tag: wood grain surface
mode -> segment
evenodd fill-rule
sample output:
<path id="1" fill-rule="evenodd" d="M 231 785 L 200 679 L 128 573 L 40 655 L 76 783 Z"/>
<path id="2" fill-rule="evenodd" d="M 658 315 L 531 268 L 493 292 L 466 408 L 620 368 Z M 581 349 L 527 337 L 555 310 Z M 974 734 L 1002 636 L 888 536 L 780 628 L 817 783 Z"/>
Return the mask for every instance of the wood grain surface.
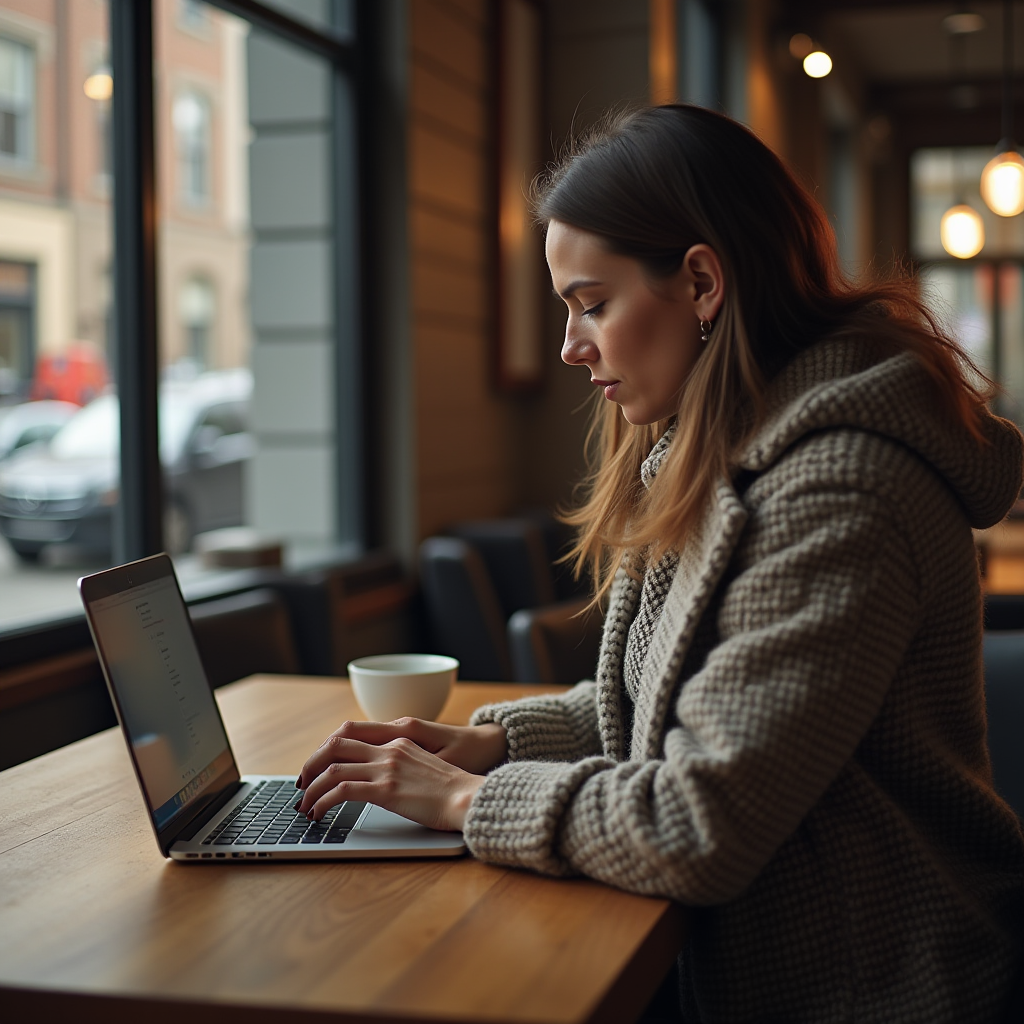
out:
<path id="1" fill-rule="evenodd" d="M 674 958 L 682 937 L 682 913 L 668 901 L 632 896 L 586 879 L 554 880 L 462 859 L 377 862 L 181 864 L 160 857 L 119 731 L 109 730 L 0 774 L 0 1018 L 6 1021 L 63 1019 L 107 1021 L 234 1020 L 316 1020 L 392 1022 L 626 1022 L 636 1018 Z M 295 773 L 309 752 L 344 719 L 362 717 L 344 681 L 258 676 L 219 690 L 217 696 L 242 772 Z M 545 690 L 523 685 L 459 684 L 440 718 L 462 723 L 479 704 Z"/>

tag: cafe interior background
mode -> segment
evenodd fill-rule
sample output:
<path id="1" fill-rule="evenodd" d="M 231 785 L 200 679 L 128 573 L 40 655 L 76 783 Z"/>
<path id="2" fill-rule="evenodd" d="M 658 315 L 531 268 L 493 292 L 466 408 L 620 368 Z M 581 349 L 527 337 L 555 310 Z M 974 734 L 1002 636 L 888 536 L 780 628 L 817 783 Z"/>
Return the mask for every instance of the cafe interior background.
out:
<path id="1" fill-rule="evenodd" d="M 540 235 L 529 219 L 526 185 L 569 138 L 610 108 L 681 99 L 719 109 L 747 124 L 786 161 L 825 206 L 852 276 L 914 269 L 935 312 L 1003 389 L 993 402 L 1000 413 L 1024 424 L 1024 198 L 995 213 L 982 196 L 983 171 L 1023 123 L 1024 3 L 826 0 L 152 0 L 152 47 L 118 28 L 133 0 L 0 0 L 0 672 L 6 717 L 16 705 L 53 724 L 50 746 L 112 722 L 79 609 L 75 580 L 84 573 L 168 547 L 190 602 L 201 606 L 267 581 L 269 569 L 239 563 L 281 560 L 277 579 L 337 574 L 335 619 L 358 654 L 432 643 L 416 581 L 420 543 L 459 524 L 519 516 L 547 524 L 581 477 L 590 382 L 558 361 L 565 313 L 545 277 Z M 978 540 L 990 592 L 1024 593 L 1024 544 L 1013 520 Z M 1003 192 L 1021 178 L 1011 157 L 1001 171 Z"/>

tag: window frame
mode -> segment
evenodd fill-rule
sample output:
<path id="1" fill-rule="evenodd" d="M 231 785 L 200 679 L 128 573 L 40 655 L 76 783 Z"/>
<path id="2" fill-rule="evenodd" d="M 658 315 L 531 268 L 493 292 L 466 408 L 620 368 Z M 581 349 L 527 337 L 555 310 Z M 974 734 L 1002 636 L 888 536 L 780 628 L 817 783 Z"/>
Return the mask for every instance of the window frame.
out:
<path id="1" fill-rule="evenodd" d="M 114 318 L 117 339 L 116 374 L 121 402 L 121 498 L 115 523 L 115 559 L 123 563 L 162 551 L 163 488 L 158 453 L 157 408 L 159 338 L 157 320 L 155 134 L 153 74 L 153 0 L 110 0 L 111 62 L 114 79 L 127 87 L 115 89 L 112 106 L 114 188 Z M 367 65 L 355 42 L 372 18 L 373 0 L 352 0 L 356 32 L 345 37 L 320 30 L 255 0 L 208 0 L 209 5 L 247 20 L 252 26 L 328 60 L 332 73 L 333 166 L 332 175 L 334 286 L 336 538 L 365 546 L 369 520 L 364 393 L 365 337 L 361 298 L 365 292 L 366 204 L 361 202 L 366 176 L 364 145 L 367 135 L 367 90 L 363 84 Z"/>

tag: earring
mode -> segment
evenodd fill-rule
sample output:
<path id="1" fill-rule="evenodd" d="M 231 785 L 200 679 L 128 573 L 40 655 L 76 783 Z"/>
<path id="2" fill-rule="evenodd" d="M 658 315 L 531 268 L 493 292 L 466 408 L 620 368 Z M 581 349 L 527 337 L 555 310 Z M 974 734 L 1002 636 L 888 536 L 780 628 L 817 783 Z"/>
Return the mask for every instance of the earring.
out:
<path id="1" fill-rule="evenodd" d="M 701 342 L 705 345 L 710 342 L 713 324 L 710 320 L 706 320 L 700 319 Z"/>

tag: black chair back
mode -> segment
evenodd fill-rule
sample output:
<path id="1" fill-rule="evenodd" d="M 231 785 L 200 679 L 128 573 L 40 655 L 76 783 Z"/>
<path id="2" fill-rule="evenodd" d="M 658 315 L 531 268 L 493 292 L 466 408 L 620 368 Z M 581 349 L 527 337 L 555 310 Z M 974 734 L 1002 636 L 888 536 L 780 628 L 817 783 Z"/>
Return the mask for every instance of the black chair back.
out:
<path id="1" fill-rule="evenodd" d="M 457 522 L 448 533 L 471 544 L 481 555 L 500 605 L 504 621 L 517 610 L 553 603 L 555 599 L 554 581 L 544 533 L 534 520 L 521 518 Z"/>
<path id="2" fill-rule="evenodd" d="M 984 639 L 984 663 L 989 745 L 995 789 L 1024 820 L 1024 708 L 1024 631 L 986 632 Z"/>
<path id="3" fill-rule="evenodd" d="M 454 537 L 431 537 L 422 542 L 419 553 L 421 587 L 433 637 L 433 645 L 437 652 L 457 658 L 460 663 L 460 678 L 479 681 L 507 681 L 513 677 L 505 637 L 505 618 L 482 555 L 476 548 L 465 540 Z"/>
<path id="4" fill-rule="evenodd" d="M 255 673 L 296 674 L 300 669 L 287 608 L 279 595 L 269 588 L 262 588 L 190 606 L 189 610 L 198 646 L 211 686 L 215 688 Z"/>
<path id="5" fill-rule="evenodd" d="M 602 617 L 597 611 L 583 612 L 589 602 L 583 598 L 534 609 L 522 609 L 513 614 L 508 623 L 508 639 L 515 680 L 519 682 L 536 682 L 551 685 L 572 685 L 584 679 L 594 679 L 602 632 Z"/>
<path id="6" fill-rule="evenodd" d="M 1024 594 L 986 594 L 984 600 L 984 630 L 991 631 L 1024 630 Z"/>

